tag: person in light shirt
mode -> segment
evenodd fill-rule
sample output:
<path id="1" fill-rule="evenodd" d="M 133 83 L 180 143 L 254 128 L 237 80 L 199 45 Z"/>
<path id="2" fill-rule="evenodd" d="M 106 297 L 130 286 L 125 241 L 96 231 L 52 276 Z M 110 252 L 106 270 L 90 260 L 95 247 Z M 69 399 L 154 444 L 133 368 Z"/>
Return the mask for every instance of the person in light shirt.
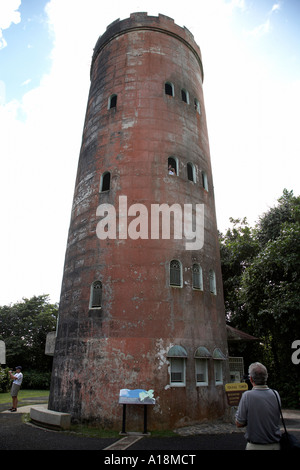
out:
<path id="1" fill-rule="evenodd" d="M 267 379 L 268 375 L 266 367 L 262 364 L 257 362 L 250 365 L 249 370 L 250 381 L 253 387 L 252 390 L 244 392 L 240 401 L 236 415 L 236 423 L 237 427 L 247 427 L 245 435 L 247 442 L 246 450 L 280 450 L 280 439 L 281 435 L 279 423 L 280 421 L 280 412 L 275 392 L 280 403 L 280 397 L 277 391 L 274 391 L 267 386 Z"/>
<path id="2" fill-rule="evenodd" d="M 13 380 L 11 391 L 12 401 L 12 408 L 9 410 L 12 412 L 17 412 L 18 394 L 23 379 L 22 368 L 21 366 L 18 366 L 14 369 L 16 369 L 16 373 L 14 375 L 11 370 L 9 372 L 11 380 Z"/>

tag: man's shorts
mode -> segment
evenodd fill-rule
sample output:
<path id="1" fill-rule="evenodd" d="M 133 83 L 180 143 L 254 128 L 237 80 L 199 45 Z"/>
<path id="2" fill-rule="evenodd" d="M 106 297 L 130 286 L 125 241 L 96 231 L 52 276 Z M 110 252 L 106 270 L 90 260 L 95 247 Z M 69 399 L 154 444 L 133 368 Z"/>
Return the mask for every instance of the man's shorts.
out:
<path id="1" fill-rule="evenodd" d="M 17 396 L 20 389 L 20 385 L 14 384 L 13 382 L 11 390 L 11 395 L 12 397 L 16 397 Z"/>

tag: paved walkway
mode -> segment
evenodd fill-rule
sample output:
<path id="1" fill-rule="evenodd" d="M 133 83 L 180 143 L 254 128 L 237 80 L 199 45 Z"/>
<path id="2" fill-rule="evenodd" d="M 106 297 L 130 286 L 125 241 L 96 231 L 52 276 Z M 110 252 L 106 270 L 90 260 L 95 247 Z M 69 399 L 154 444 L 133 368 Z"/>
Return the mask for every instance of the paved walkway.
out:
<path id="1" fill-rule="evenodd" d="M 174 431 L 180 436 L 184 436 L 206 434 L 229 434 L 237 432 L 244 433 L 246 429 L 242 428 L 237 428 L 234 424 L 225 422 L 218 420 L 219 421 L 206 422 L 180 428 Z M 300 432 L 300 410 L 283 410 L 283 415 L 286 422 L 287 428 L 296 432 Z M 30 410 L 33 405 L 28 405 L 19 407 L 15 413 L 20 414 L 29 414 Z M 11 413 L 8 408 L 1 412 L 4 413 Z"/>
<path id="2" fill-rule="evenodd" d="M 24 413 L 30 413 L 30 408 L 34 405 L 30 404 L 18 408 L 17 412 L 11 412 L 2 405 L 0 409 L 0 450 L 57 450 L 103 450 L 108 451 L 162 450 L 178 451 L 189 450 L 245 450 L 244 428 L 238 428 L 233 424 L 217 421 L 198 424 L 174 430 L 177 436 L 166 438 L 146 437 L 139 434 L 128 435 L 120 438 L 89 438 L 75 434 L 47 430 L 23 423 L 20 415 Z M 300 441 L 300 410 L 284 410 L 283 413 L 287 427 Z"/>

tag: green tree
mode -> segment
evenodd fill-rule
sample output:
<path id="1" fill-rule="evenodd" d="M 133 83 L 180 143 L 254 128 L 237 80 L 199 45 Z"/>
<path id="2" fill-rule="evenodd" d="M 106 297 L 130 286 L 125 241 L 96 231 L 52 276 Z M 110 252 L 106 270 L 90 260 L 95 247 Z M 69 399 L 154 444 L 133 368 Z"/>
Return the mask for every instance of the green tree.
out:
<path id="1" fill-rule="evenodd" d="M 300 368 L 291 362 L 291 346 L 294 340 L 299 340 L 300 331 L 300 197 L 295 197 L 292 192 L 284 190 L 283 195 L 279 198 L 277 206 L 271 209 L 261 217 L 254 229 L 245 231 L 245 226 L 235 227 L 220 238 L 225 301 L 228 317 L 234 326 L 260 338 L 263 345 L 261 360 L 266 363 L 276 385 L 280 384 L 285 397 L 295 406 L 299 404 L 299 390 Z"/>
<path id="2" fill-rule="evenodd" d="M 8 366 L 13 367 L 20 364 L 27 369 L 34 369 L 40 371 L 49 371 L 52 363 L 52 358 L 45 356 L 45 343 L 47 333 L 55 330 L 58 311 L 58 305 L 50 303 L 47 295 L 40 295 L 28 299 L 24 299 L 20 302 L 7 306 L 0 307 L 0 339 L 4 340 L 6 344 L 6 359 Z"/>
<path id="3" fill-rule="evenodd" d="M 253 229 L 249 226 L 246 218 L 242 219 L 237 219 L 229 218 L 233 228 L 228 229 L 225 235 L 219 234 L 222 269 L 225 306 L 226 316 L 228 321 L 233 320 L 238 313 L 241 305 L 240 298 L 240 293 L 242 276 L 247 267 L 251 264 L 253 258 L 257 255 L 259 247 L 253 233 Z"/>
<path id="4" fill-rule="evenodd" d="M 278 381 L 291 383 L 289 392 L 294 391 L 294 401 L 297 402 L 297 394 L 300 390 L 299 386 L 300 372 L 299 368 L 291 363 L 291 348 L 292 342 L 300 338 L 300 224 L 286 222 L 281 225 L 280 235 L 267 243 L 244 273 L 242 280 L 240 297 L 242 304 L 244 322 L 254 335 L 260 338 L 265 347 L 265 354 L 268 359 L 268 364 L 274 378 Z M 298 388 L 293 385 L 297 384 Z"/>
<path id="5" fill-rule="evenodd" d="M 269 241 L 274 240 L 281 234 L 282 227 L 286 223 L 290 225 L 296 224 L 300 222 L 300 206 L 299 197 L 295 197 L 291 191 L 284 189 L 283 194 L 278 200 L 278 205 L 269 209 L 269 211 L 261 216 L 257 225 L 257 239 L 261 247 L 264 247 Z"/>

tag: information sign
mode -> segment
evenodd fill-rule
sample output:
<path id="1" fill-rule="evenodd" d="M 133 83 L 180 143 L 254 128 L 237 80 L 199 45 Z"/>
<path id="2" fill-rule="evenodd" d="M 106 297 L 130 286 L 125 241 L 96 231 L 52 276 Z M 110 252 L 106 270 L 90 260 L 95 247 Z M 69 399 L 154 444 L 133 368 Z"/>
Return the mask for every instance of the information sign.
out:
<path id="1" fill-rule="evenodd" d="M 238 406 L 240 400 L 243 392 L 249 389 L 247 383 L 243 382 L 244 383 L 229 383 L 225 385 L 225 390 L 227 398 L 228 405 L 231 406 Z"/>

